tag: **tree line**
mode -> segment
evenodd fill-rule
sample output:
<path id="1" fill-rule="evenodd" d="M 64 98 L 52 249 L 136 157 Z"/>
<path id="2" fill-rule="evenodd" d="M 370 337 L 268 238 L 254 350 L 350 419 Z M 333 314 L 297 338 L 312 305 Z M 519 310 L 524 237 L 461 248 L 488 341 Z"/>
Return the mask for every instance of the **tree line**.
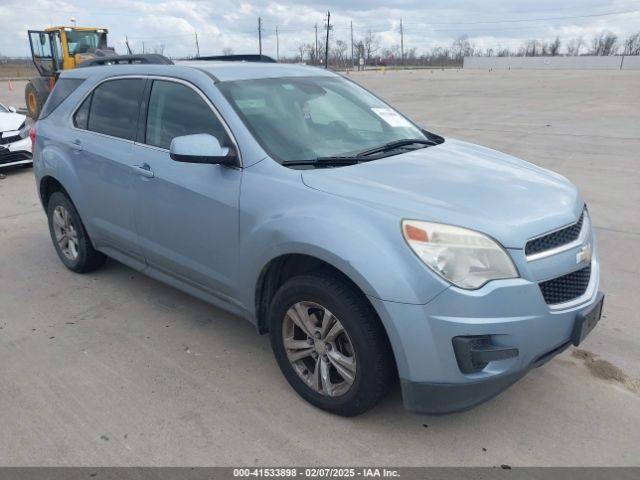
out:
<path id="1" fill-rule="evenodd" d="M 563 43 L 558 36 L 552 41 L 526 40 L 517 48 L 502 47 L 498 48 L 478 48 L 467 34 L 455 39 L 450 46 L 430 48 L 419 54 L 417 47 L 405 47 L 403 53 L 400 44 L 382 46 L 379 36 L 370 31 L 366 35 L 353 41 L 353 63 L 356 69 L 361 58 L 365 66 L 397 66 L 401 65 L 420 66 L 460 66 L 465 56 L 505 57 L 510 56 L 530 57 L 535 56 L 568 56 L 591 55 L 599 56 L 616 55 L 640 55 L 640 31 L 623 40 L 610 31 L 604 31 L 594 37 L 589 41 L 582 37 L 574 38 Z M 279 59 L 286 62 L 323 65 L 325 60 L 325 41 L 319 39 L 317 43 L 299 43 L 295 55 Z M 352 68 L 351 44 L 339 39 L 329 43 L 328 60 L 329 66 L 336 68 Z"/>

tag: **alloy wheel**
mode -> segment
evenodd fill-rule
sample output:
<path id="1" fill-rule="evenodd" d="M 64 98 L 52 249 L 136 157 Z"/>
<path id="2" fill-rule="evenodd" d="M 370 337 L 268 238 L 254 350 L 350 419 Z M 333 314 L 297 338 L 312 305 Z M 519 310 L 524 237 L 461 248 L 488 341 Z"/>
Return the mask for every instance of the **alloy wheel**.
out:
<path id="1" fill-rule="evenodd" d="M 54 208 L 52 221 L 55 238 L 60 250 L 67 259 L 74 261 L 78 258 L 78 249 L 79 245 L 77 232 L 72 223 L 70 214 L 63 206 L 59 205 Z"/>
<path id="2" fill-rule="evenodd" d="M 357 368 L 356 356 L 352 342 L 340 321 L 326 308 L 316 303 L 304 301 L 297 303 L 290 307 L 285 316 L 282 331 L 284 347 L 289 361 L 300 378 L 317 393 L 327 396 L 335 397 L 343 395 L 348 392 L 355 380 Z"/>

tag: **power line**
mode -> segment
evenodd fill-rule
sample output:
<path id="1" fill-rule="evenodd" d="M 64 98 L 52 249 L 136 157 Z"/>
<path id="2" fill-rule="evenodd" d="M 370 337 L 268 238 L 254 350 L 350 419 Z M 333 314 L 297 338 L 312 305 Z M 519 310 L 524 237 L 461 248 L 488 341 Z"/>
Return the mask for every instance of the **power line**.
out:
<path id="1" fill-rule="evenodd" d="M 467 22 L 404 22 L 404 25 L 419 26 L 423 26 L 427 27 L 432 26 L 455 25 L 472 25 L 489 24 L 512 23 L 520 23 L 546 21 L 576 19 L 602 17 L 606 16 L 621 15 L 633 13 L 640 13 L 640 9 L 611 12 L 567 16 L 545 17 L 526 19 L 487 20 Z M 300 24 L 287 24 L 280 27 L 282 31 L 295 31 L 306 30 L 313 27 L 308 25 Z M 374 26 L 356 25 L 357 28 L 376 28 L 380 29 L 385 28 L 386 30 L 379 31 L 388 31 L 389 25 L 385 24 L 384 26 Z M 343 27 L 334 27 L 334 29 L 347 30 L 351 27 L 345 26 Z"/>
<path id="2" fill-rule="evenodd" d="M 430 22 L 426 25 L 466 25 L 487 24 L 510 23 L 535 22 L 540 21 L 566 20 L 571 19 L 588 18 L 635 13 L 640 12 L 640 10 L 634 10 L 612 12 L 583 15 L 579 15 L 556 17 L 549 17 L 529 19 L 515 19 L 501 20 L 485 21 L 463 22 Z M 422 23 L 417 23 L 414 25 L 418 25 Z"/>

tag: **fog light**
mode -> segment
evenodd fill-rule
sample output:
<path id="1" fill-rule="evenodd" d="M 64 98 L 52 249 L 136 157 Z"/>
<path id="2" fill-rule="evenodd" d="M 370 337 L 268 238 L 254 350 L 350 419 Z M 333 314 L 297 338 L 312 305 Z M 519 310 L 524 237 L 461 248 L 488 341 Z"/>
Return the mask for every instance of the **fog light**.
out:
<path id="1" fill-rule="evenodd" d="M 515 347 L 492 345 L 490 336 L 484 335 L 482 336 L 459 336 L 452 339 L 453 346 L 457 362 L 462 373 L 474 373 L 482 370 L 492 361 L 502 360 L 518 356 L 519 352 Z"/>

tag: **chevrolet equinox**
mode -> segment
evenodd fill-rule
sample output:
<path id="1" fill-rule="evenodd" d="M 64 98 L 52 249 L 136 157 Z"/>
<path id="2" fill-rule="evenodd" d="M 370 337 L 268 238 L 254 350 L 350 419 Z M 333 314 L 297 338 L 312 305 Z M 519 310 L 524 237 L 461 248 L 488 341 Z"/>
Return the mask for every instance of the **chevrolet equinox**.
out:
<path id="1" fill-rule="evenodd" d="M 600 319 L 604 295 L 599 290 L 599 263 L 590 215 L 575 186 L 560 175 L 497 151 L 429 132 L 354 82 L 326 70 L 303 66 L 259 63 L 193 61 L 167 65 L 117 65 L 80 68 L 63 72 L 31 134 L 36 180 L 56 252 L 66 267 L 81 274 L 101 267 L 107 256 L 254 323 L 258 332 L 269 334 L 276 361 L 289 384 L 309 403 L 338 415 L 354 416 L 374 407 L 399 377 L 405 408 L 415 412 L 444 413 L 467 409 L 492 397 L 572 344 L 578 345 Z"/>

